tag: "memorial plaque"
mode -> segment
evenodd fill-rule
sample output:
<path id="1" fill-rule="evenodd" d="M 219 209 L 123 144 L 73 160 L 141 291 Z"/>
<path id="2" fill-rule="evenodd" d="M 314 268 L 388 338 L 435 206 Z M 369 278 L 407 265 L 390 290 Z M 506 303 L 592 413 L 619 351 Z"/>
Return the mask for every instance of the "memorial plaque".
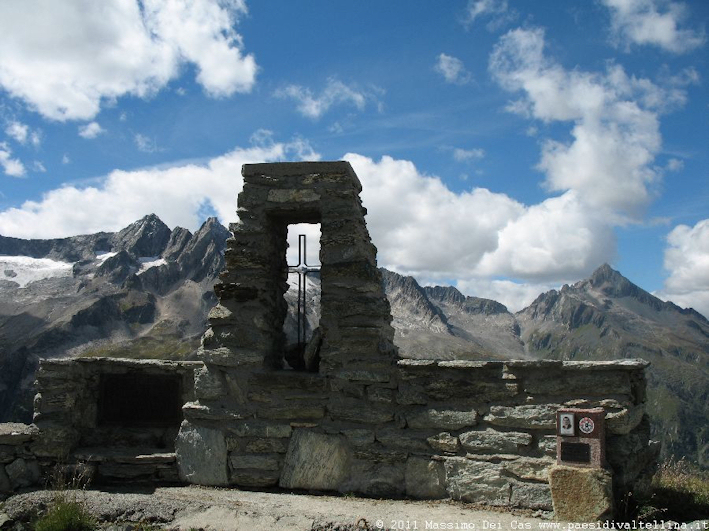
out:
<path id="1" fill-rule="evenodd" d="M 605 466 L 605 412 L 603 408 L 582 409 L 574 408 L 563 408 L 557 411 L 557 464 L 599 468 Z"/>
<path id="2" fill-rule="evenodd" d="M 586 443 L 579 443 L 567 442 L 561 441 L 561 460 L 565 462 L 569 462 L 590 464 L 591 458 L 590 445 Z"/>

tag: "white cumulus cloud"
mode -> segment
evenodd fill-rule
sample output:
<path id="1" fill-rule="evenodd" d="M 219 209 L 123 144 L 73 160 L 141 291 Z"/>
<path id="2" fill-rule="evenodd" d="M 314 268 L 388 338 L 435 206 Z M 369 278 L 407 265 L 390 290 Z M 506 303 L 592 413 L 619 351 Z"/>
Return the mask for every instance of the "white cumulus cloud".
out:
<path id="1" fill-rule="evenodd" d="M 7 125 L 5 130 L 6 134 L 14 139 L 21 144 L 23 144 L 27 142 L 29 132 L 29 128 L 28 126 L 17 121 L 12 121 Z"/>
<path id="2" fill-rule="evenodd" d="M 456 161 L 461 162 L 484 158 L 485 154 L 484 150 L 480 148 L 467 149 L 459 148 L 453 148 L 453 157 Z"/>
<path id="3" fill-rule="evenodd" d="M 664 266 L 669 272 L 669 276 L 666 280 L 662 290 L 657 294 L 682 306 L 693 308 L 709 318 L 709 219 L 705 219 L 698 222 L 692 227 L 685 225 L 679 225 L 670 232 L 667 238 L 667 246 L 664 256 Z"/>
<path id="4" fill-rule="evenodd" d="M 140 133 L 136 133 L 134 137 L 134 141 L 138 150 L 147 153 L 153 153 L 159 151 L 156 140 Z"/>
<path id="5" fill-rule="evenodd" d="M 114 170 L 97 186 L 81 187 L 66 185 L 48 192 L 38 201 L 27 201 L 18 208 L 11 208 L 0 212 L 0 234 L 25 238 L 47 238 L 118 230 L 149 213 L 155 213 L 169 226 L 181 226 L 194 230 L 201 224 L 200 209 L 210 203 L 223 223 L 236 221 L 236 197 L 242 186 L 241 164 L 285 160 L 296 158 L 313 160 L 319 157 L 303 139 L 285 143 L 264 142 L 260 145 L 247 148 L 239 148 L 201 164 L 179 164 L 172 167 L 150 168 L 132 171 Z"/>
<path id="6" fill-rule="evenodd" d="M 508 280 L 492 280 L 486 277 L 458 280 L 456 287 L 463 293 L 493 300 L 504 304 L 510 312 L 517 312 L 527 307 L 542 293 L 555 289 L 559 289 L 564 282 L 540 283 L 521 283 Z"/>
<path id="7" fill-rule="evenodd" d="M 186 62 L 194 64 L 197 70 L 197 80 L 209 95 L 223 96 L 250 91 L 255 82 L 257 67 L 254 57 L 243 53 L 243 42 L 233 26 L 247 10 L 243 0 L 103 0 L 99 2 L 36 0 L 4 0 L 0 5 L 0 85 L 12 95 L 23 100 L 34 110 L 48 118 L 56 120 L 89 120 L 96 116 L 103 103 L 128 94 L 145 98 L 157 92 L 180 73 L 180 66 Z"/>
<path id="8" fill-rule="evenodd" d="M 324 88 L 319 95 L 315 95 L 309 88 L 293 84 L 276 91 L 275 95 L 280 98 L 291 99 L 295 101 L 297 110 L 304 116 L 313 119 L 318 119 L 332 107 L 339 104 L 347 104 L 355 106 L 360 111 L 364 109 L 368 100 L 374 97 L 369 93 L 347 85 L 334 78 L 329 78 Z"/>
<path id="9" fill-rule="evenodd" d="M 689 29 L 680 28 L 681 23 L 688 18 L 689 14 L 686 4 L 679 2 L 661 0 L 602 0 L 611 13 L 611 22 L 614 39 L 621 44 L 653 45 L 674 53 L 683 53 L 703 45 L 706 39 L 703 33 Z"/>
<path id="10" fill-rule="evenodd" d="M 610 65 L 606 71 L 598 73 L 565 69 L 544 54 L 545 37 L 542 29 L 518 29 L 509 32 L 501 38 L 490 57 L 490 71 L 504 89 L 523 95 L 509 106 L 509 110 L 546 122 L 563 122 L 571 124 L 571 141 L 548 138 L 543 140 L 541 157 L 538 167 L 546 173 L 545 186 L 552 192 L 576 191 L 578 198 L 592 207 L 603 209 L 618 222 L 639 219 L 653 198 L 661 176 L 654 163 L 661 146 L 659 114 L 684 103 L 684 91 L 676 87 L 664 88 L 650 81 L 629 76 L 621 66 Z"/>
<path id="11" fill-rule="evenodd" d="M 579 278 L 613 257 L 615 242 L 609 228 L 570 192 L 536 205 L 525 205 L 504 194 L 481 188 L 455 193 L 437 177 L 422 174 L 412 162 L 384 156 L 378 161 L 352 152 L 343 158 L 351 162 L 363 185 L 362 201 L 368 209 L 367 223 L 374 242 L 378 246 L 380 264 L 402 273 L 414 275 L 422 282 L 438 282 L 456 279 L 461 287 L 481 286 L 482 280 L 496 279 L 495 288 L 503 295 L 497 299 L 512 308 L 518 308 L 537 287 Z M 269 131 L 259 131 L 253 135 L 251 147 L 239 148 L 201 164 L 189 163 L 130 171 L 114 170 L 99 185 L 84 187 L 66 185 L 46 193 L 40 201 L 27 201 L 19 207 L 0 212 L 0 234 L 18 237 L 61 237 L 75 234 L 117 230 L 153 211 L 170 226 L 178 225 L 193 229 L 201 223 L 204 205 L 208 205 L 224 223 L 235 221 L 236 199 L 242 186 L 241 167 L 243 163 L 300 159 L 314 160 L 318 158 L 306 140 L 298 138 L 286 143 L 274 141 Z M 489 289 L 472 294 L 491 297 L 493 293 Z"/>
<path id="12" fill-rule="evenodd" d="M 96 122 L 91 122 L 89 123 L 78 127 L 78 133 L 80 137 L 87 139 L 93 139 L 106 131 Z"/>
<path id="13" fill-rule="evenodd" d="M 18 158 L 12 158 L 12 151 L 6 142 L 0 142 L 0 166 L 2 166 L 4 173 L 9 176 L 16 177 L 22 177 L 27 173 L 24 165 Z"/>
<path id="14" fill-rule="evenodd" d="M 441 52 L 434 67 L 435 71 L 441 74 L 447 83 L 462 85 L 468 83 L 471 79 L 471 75 L 466 69 L 462 61 L 457 58 Z"/>
<path id="15" fill-rule="evenodd" d="M 378 247 L 380 264 L 406 274 L 410 274 L 423 281 L 454 278 L 470 282 L 475 279 L 505 276 L 527 282 L 542 283 L 560 279 L 577 279 L 613 257 L 615 252 L 615 239 L 611 229 L 600 216 L 577 199 L 573 192 L 527 207 L 506 195 L 482 188 L 460 193 L 452 192 L 438 177 L 420 174 L 412 162 L 384 157 L 378 162 L 358 154 L 347 154 L 344 159 L 350 161 L 363 184 L 362 200 L 368 211 L 368 225 L 374 241 Z"/>
<path id="16" fill-rule="evenodd" d="M 469 0 L 463 20 L 463 22 L 467 27 L 480 18 L 488 18 L 487 30 L 493 31 L 497 29 L 501 26 L 513 20 L 518 16 L 516 11 L 509 9 L 507 0 Z"/>

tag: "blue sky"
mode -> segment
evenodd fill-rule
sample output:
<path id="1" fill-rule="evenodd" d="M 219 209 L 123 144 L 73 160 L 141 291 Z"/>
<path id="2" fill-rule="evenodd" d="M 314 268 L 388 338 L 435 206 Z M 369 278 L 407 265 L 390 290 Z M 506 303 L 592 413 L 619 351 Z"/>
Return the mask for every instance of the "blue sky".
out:
<path id="1" fill-rule="evenodd" d="M 106 0 L 102 2 L 7 0 L 0 3 L 0 234 L 21 237 L 57 237 L 118 228 L 155 211 L 168 225 L 196 229 L 207 215 L 216 215 L 225 223 L 236 221 L 236 195 L 241 188 L 240 165 L 246 162 L 349 159 L 363 182 L 369 227 L 383 265 L 414 276 L 422 283 L 454 283 L 466 294 L 493 298 L 518 311 L 543 291 L 584 278 L 605 261 L 657 295 L 709 314 L 709 187 L 708 2 L 657 0 L 485 0 L 378 2 L 195 0 Z"/>

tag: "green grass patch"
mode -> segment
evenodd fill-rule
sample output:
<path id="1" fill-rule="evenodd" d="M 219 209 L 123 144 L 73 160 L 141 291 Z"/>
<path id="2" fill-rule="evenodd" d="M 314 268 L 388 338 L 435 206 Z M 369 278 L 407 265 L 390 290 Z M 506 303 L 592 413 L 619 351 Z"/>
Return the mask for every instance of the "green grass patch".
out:
<path id="1" fill-rule="evenodd" d="M 179 361 L 186 359 L 198 349 L 199 343 L 199 338 L 187 339 L 161 336 L 163 337 L 143 337 L 124 342 L 106 345 L 97 348 L 85 350 L 80 357 L 108 357 L 138 359 L 155 359 Z"/>
<path id="2" fill-rule="evenodd" d="M 678 461 L 670 459 L 661 465 L 652 482 L 652 494 L 649 499 L 640 501 L 637 508 L 637 519 L 645 521 L 656 520 L 687 522 L 706 518 L 709 513 L 709 472 L 702 470 L 696 465 L 683 459 Z"/>
<path id="3" fill-rule="evenodd" d="M 34 523 L 34 531 L 92 531 L 98 528 L 96 520 L 87 510 L 82 504 L 77 501 L 68 499 L 63 495 L 59 495 L 50 506 L 47 512 L 43 515 Z"/>

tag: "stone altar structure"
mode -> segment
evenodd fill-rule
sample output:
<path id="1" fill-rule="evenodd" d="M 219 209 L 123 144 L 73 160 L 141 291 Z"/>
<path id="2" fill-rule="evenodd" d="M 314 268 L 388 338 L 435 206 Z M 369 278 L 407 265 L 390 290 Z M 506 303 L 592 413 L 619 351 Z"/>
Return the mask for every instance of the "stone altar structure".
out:
<path id="1" fill-rule="evenodd" d="M 645 362 L 637 359 L 600 362 L 566 362 L 550 360 L 446 361 L 400 359 L 394 346 L 391 319 L 359 197 L 361 186 L 348 162 L 317 162 L 244 165 L 244 187 L 238 202 L 240 222 L 233 225 L 220 284 L 215 287 L 220 303 L 212 310 L 199 354 L 203 363 L 141 362 L 122 360 L 43 360 L 39 373 L 34 427 L 0 436 L 0 490 L 19 488 L 17 477 L 36 478 L 38 468 L 47 473 L 57 462 L 84 463 L 93 468 L 98 479 L 121 481 L 177 481 L 206 485 L 350 492 L 379 497 L 450 498 L 493 505 L 553 509 L 547 473 L 556 461 L 556 411 L 561 408 L 604 408 L 606 457 L 617 493 L 626 492 L 646 479 L 659 449 L 650 443 L 650 427 L 645 411 Z M 321 222 L 321 316 L 319 330 L 305 349 L 304 370 L 293 370 L 284 363 L 282 324 L 285 314 L 287 224 Z M 141 389 L 147 374 L 175 399 L 165 400 L 166 415 L 146 415 L 138 426 L 131 419 L 130 408 L 100 407 L 108 389 L 118 389 L 123 377 Z M 176 400 L 183 404 L 177 417 L 172 409 Z"/>

